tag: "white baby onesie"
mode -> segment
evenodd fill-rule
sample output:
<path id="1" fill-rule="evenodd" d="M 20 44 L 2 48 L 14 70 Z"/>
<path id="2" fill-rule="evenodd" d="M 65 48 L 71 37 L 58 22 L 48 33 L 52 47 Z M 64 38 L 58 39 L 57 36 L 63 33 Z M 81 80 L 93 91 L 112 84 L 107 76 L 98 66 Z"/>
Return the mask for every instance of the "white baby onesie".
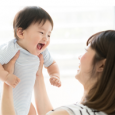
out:
<path id="1" fill-rule="evenodd" d="M 36 73 L 38 69 L 40 61 L 38 57 L 30 53 L 29 52 L 22 48 L 17 44 L 16 39 L 14 39 L 0 46 L 0 62 L 3 66 L 3 64 L 7 64 L 14 56 L 17 52 L 19 49 L 20 51 L 20 55 L 15 64 L 14 74 L 20 79 L 20 83 L 13 89 L 13 94 L 14 106 L 16 114 L 17 115 L 28 115 L 28 113 L 30 108 L 32 92 L 34 85 L 36 77 Z M 46 50 L 42 52 L 44 59 L 44 66 L 46 67 L 50 66 L 53 62 L 53 60 L 47 48 Z"/>

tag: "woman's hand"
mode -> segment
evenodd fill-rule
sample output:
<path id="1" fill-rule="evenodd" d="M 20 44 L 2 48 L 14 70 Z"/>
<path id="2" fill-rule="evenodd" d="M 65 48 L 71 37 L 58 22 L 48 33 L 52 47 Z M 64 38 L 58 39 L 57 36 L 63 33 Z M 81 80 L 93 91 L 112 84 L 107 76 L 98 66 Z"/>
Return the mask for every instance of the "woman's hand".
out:
<path id="1" fill-rule="evenodd" d="M 16 76 L 13 74 L 14 70 L 14 67 L 15 63 L 19 56 L 20 52 L 21 51 L 18 51 L 15 56 L 11 59 L 9 63 L 3 65 L 3 68 L 7 71 L 8 71 L 9 74 L 6 76 L 6 81 L 4 82 L 14 88 L 16 87 L 16 86 L 20 81 L 20 79 Z"/>
<path id="2" fill-rule="evenodd" d="M 14 65 L 19 56 L 20 52 L 21 51 L 18 51 L 15 56 L 11 59 L 9 63 L 3 65 L 4 69 L 10 73 L 13 74 L 14 70 Z"/>
<path id="3" fill-rule="evenodd" d="M 43 59 L 43 55 L 41 54 L 38 56 L 40 60 L 40 64 L 38 70 L 36 74 L 36 77 L 38 77 L 42 75 L 43 64 L 44 60 Z"/>
<path id="4" fill-rule="evenodd" d="M 46 115 L 47 112 L 53 109 L 53 108 L 48 97 L 45 85 L 44 78 L 42 72 L 43 66 L 43 62 L 44 62 L 42 54 L 41 54 L 38 56 L 40 60 L 40 64 L 38 70 L 36 74 L 36 78 L 34 86 L 34 89 L 35 103 L 37 111 L 38 114 L 41 115 Z"/>

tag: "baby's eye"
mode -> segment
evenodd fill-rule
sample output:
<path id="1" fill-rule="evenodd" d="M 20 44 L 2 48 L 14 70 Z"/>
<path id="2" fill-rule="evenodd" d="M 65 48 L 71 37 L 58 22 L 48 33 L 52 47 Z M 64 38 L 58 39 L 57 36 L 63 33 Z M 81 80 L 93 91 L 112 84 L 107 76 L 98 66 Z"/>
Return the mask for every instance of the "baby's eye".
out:
<path id="1" fill-rule="evenodd" d="M 42 34 L 43 34 L 43 32 L 39 32 Z"/>
<path id="2" fill-rule="evenodd" d="M 47 36 L 50 37 L 50 35 Z"/>

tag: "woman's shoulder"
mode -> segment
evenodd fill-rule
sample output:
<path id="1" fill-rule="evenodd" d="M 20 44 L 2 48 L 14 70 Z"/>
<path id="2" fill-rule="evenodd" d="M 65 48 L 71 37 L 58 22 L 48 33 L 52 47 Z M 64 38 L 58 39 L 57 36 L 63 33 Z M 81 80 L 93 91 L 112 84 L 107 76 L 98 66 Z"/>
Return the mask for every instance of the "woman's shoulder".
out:
<path id="1" fill-rule="evenodd" d="M 66 109 L 67 112 L 68 110 L 68 114 L 69 112 L 74 114 L 70 114 L 71 115 L 108 115 L 103 112 L 92 109 L 79 103 L 75 103 L 75 104 L 64 106 L 62 107 Z"/>
<path id="2" fill-rule="evenodd" d="M 64 106 L 58 108 L 51 111 L 46 114 L 47 115 L 108 115 L 103 112 L 99 111 L 89 108 L 88 107 L 83 105 L 79 103 L 75 103 L 75 104 Z"/>

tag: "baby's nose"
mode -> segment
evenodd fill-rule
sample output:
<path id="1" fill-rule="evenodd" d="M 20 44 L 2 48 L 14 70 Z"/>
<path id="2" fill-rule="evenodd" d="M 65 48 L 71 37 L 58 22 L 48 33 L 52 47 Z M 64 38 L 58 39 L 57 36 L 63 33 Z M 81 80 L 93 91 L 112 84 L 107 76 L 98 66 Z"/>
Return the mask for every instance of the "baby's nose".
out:
<path id="1" fill-rule="evenodd" d="M 48 39 L 47 35 L 46 37 L 45 35 L 43 38 L 44 41 L 47 41 Z"/>

